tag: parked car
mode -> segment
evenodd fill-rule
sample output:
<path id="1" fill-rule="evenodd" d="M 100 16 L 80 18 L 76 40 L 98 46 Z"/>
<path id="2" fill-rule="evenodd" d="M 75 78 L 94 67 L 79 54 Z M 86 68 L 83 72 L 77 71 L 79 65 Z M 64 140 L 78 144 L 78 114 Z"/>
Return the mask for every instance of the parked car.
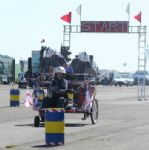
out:
<path id="1" fill-rule="evenodd" d="M 125 79 L 127 81 L 125 81 L 127 86 L 133 86 L 134 84 L 134 80 L 133 76 L 129 73 L 121 73 L 121 75 L 120 73 L 121 77 Z"/>
<path id="2" fill-rule="evenodd" d="M 126 74 L 115 74 L 113 80 L 113 82 L 115 86 L 119 85 L 120 86 L 124 85 L 129 86 L 133 86 L 134 84 L 133 76 L 132 78 L 130 75 Z"/>
<path id="3" fill-rule="evenodd" d="M 134 80 L 134 84 L 137 85 L 138 84 L 138 80 L 141 82 L 143 82 L 143 78 L 145 78 L 145 85 L 149 85 L 149 72 L 147 71 L 142 70 L 138 70 L 138 72 L 137 70 L 133 76 Z"/>

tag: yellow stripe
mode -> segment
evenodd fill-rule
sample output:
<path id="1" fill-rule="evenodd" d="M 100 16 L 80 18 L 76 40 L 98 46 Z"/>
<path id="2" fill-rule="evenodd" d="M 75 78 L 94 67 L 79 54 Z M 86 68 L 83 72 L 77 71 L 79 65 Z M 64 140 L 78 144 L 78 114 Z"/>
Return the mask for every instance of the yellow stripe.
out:
<path id="1" fill-rule="evenodd" d="M 72 100 L 73 100 L 73 93 L 67 93 L 68 98 Z"/>
<path id="2" fill-rule="evenodd" d="M 64 122 L 60 121 L 62 122 L 59 121 L 55 122 L 51 121 L 53 122 L 45 122 L 45 132 L 48 133 L 64 133 Z"/>
<path id="3" fill-rule="evenodd" d="M 45 95 L 42 94 L 38 95 L 38 99 L 41 100 L 45 99 L 44 98 L 44 96 Z"/>
<path id="4" fill-rule="evenodd" d="M 14 100 L 18 101 L 20 98 L 20 96 L 19 95 L 10 95 L 10 100 L 16 101 Z"/>

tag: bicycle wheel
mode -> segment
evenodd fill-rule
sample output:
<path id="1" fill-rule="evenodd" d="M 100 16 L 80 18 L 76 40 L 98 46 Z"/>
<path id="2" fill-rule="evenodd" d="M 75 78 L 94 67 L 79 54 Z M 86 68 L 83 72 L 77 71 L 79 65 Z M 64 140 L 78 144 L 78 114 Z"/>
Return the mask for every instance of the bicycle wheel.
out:
<path id="1" fill-rule="evenodd" d="M 92 124 L 96 124 L 96 123 L 98 119 L 98 103 L 97 99 L 95 99 L 92 104 L 91 112 L 90 115 Z"/>

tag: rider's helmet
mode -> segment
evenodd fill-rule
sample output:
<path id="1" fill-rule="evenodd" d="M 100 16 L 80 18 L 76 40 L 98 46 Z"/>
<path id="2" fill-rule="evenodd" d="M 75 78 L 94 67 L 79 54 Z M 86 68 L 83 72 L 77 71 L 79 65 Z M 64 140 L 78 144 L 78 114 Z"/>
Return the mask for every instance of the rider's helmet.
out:
<path id="1" fill-rule="evenodd" d="M 64 67 L 60 66 L 58 68 L 57 66 L 54 70 L 54 73 L 60 73 L 65 74 L 66 72 Z"/>

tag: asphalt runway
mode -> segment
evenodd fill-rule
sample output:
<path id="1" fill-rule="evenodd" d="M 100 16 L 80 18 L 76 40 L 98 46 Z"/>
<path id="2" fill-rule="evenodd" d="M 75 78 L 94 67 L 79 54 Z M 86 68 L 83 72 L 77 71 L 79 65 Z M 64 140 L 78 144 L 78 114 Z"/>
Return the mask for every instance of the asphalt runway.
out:
<path id="1" fill-rule="evenodd" d="M 49 148 L 61 150 L 73 149 L 74 150 L 80 149 L 91 150 L 131 150 L 133 149 L 138 150 L 148 150 L 149 146 L 149 87 L 146 87 L 146 100 L 142 101 L 138 101 L 137 96 L 137 86 L 131 87 L 114 87 L 106 86 L 108 87 L 99 86 L 96 88 L 97 90 L 96 98 L 98 99 L 99 109 L 99 116 L 97 124 L 93 125 L 92 126 L 90 118 L 84 121 L 81 120 L 84 114 L 65 114 L 65 142 L 64 146 L 47 147 L 45 143 L 45 131 L 44 124 L 42 124 L 37 128 L 34 127 L 33 122 L 34 118 L 38 113 L 31 108 L 26 108 L 24 105 L 26 89 L 20 89 L 20 107 L 10 107 L 10 91 L 11 87 L 6 85 L 0 85 L 0 145 L 0 149 L 8 149 L 10 148 L 16 150 L 45 149 Z"/>

